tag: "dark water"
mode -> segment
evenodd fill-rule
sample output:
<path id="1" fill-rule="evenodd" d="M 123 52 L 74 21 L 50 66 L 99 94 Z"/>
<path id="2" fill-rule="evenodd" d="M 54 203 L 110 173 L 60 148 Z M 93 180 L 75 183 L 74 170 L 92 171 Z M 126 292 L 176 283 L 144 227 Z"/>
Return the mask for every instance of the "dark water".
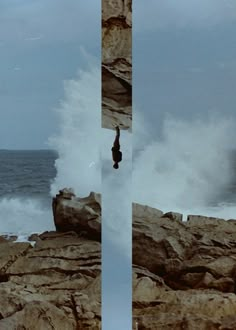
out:
<path id="1" fill-rule="evenodd" d="M 18 151 L 0 150 L 0 233 L 14 233 L 18 235 L 35 232 L 42 232 L 46 230 L 54 230 L 54 225 L 51 204 L 50 187 L 52 180 L 56 177 L 55 161 L 58 156 L 55 152 L 50 150 Z"/>
<path id="2" fill-rule="evenodd" d="M 50 195 L 50 184 L 56 174 L 56 170 L 54 164 L 57 157 L 56 152 L 50 150 L 18 151 L 0 150 L 0 199 L 4 197 L 9 198 L 15 197 L 19 198 L 35 198 L 46 201 L 51 200 Z"/>

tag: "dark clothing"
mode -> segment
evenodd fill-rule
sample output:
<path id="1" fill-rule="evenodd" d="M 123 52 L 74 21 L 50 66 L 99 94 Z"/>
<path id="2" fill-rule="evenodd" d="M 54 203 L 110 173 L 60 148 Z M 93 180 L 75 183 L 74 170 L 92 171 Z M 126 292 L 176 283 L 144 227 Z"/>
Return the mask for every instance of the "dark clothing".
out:
<path id="1" fill-rule="evenodd" d="M 113 147 L 111 150 L 112 150 L 112 154 L 113 160 L 116 164 L 117 163 L 121 161 L 122 161 L 122 152 L 118 150 Z"/>
<path id="2" fill-rule="evenodd" d="M 112 153 L 113 160 L 116 164 L 117 163 L 119 162 L 122 161 L 122 152 L 120 150 L 120 146 L 119 142 L 120 132 L 119 128 L 117 126 L 116 131 L 117 131 L 114 143 L 113 142 Z"/>

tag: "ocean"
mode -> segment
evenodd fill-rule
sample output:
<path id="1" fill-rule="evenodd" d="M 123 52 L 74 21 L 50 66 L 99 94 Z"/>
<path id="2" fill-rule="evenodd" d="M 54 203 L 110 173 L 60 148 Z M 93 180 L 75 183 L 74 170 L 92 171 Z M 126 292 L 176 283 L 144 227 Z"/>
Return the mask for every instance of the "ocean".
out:
<path id="1" fill-rule="evenodd" d="M 53 219 L 51 206 L 52 198 L 50 191 L 52 182 L 56 175 L 55 161 L 58 156 L 56 152 L 51 150 L 0 150 L 0 233 L 11 233 L 21 235 L 25 235 L 37 232 L 54 229 Z"/>
<path id="2" fill-rule="evenodd" d="M 88 71 L 80 70 L 75 78 L 64 82 L 65 91 L 62 104 L 55 112 L 58 122 L 58 132 L 48 137 L 48 143 L 50 148 L 57 151 L 43 150 L 22 151 L 0 150 L 0 233 L 16 233 L 22 235 L 49 230 L 55 230 L 51 205 L 52 197 L 61 189 L 65 187 L 72 187 L 78 197 L 88 196 L 91 191 L 101 192 L 101 184 L 100 156 L 98 148 L 100 141 L 101 124 L 100 120 L 101 114 L 98 105 L 101 104 L 100 65 L 93 63 Z M 109 143 L 108 153 L 111 158 L 110 147 Z"/>

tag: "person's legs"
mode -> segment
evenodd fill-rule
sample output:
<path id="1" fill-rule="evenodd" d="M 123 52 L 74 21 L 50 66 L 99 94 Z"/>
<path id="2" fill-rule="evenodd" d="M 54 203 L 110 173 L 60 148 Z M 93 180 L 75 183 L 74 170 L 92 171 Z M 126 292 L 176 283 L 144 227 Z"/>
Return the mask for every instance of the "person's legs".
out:
<path id="1" fill-rule="evenodd" d="M 119 137 L 120 135 L 120 131 L 119 126 L 116 126 L 116 133 Z"/>
<path id="2" fill-rule="evenodd" d="M 119 140 L 120 136 L 120 131 L 118 125 L 116 128 L 116 136 L 114 142 L 113 147 L 119 150 L 120 148 Z"/>

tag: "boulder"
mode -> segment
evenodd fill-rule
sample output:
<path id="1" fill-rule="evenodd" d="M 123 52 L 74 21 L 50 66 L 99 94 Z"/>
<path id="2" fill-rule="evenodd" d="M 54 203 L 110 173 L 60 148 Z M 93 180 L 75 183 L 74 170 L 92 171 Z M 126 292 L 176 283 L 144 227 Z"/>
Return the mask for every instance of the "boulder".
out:
<path id="1" fill-rule="evenodd" d="M 54 198 L 52 204 L 54 221 L 55 225 L 57 231 L 61 232 L 74 231 L 79 234 L 93 240 L 101 241 L 101 196 L 93 192 L 92 191 L 88 197 L 82 198 L 77 197 L 72 193 L 68 194 L 68 190 L 61 190 L 59 194 Z"/>

